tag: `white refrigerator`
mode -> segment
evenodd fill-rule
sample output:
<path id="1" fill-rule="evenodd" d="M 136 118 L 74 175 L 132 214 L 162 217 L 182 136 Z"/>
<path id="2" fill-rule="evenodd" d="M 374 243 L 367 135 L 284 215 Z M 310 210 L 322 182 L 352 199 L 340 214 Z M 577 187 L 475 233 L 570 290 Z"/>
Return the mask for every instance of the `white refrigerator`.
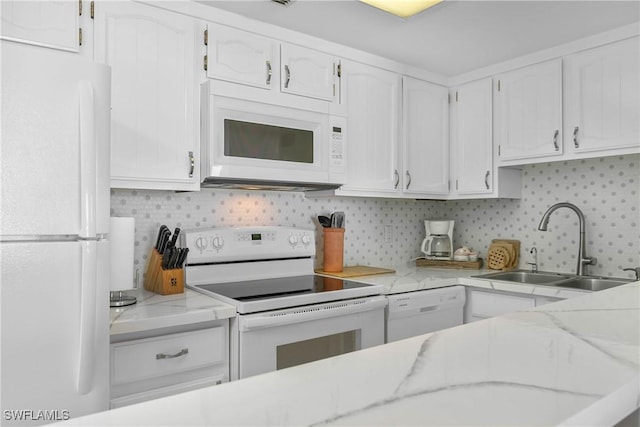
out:
<path id="1" fill-rule="evenodd" d="M 38 425 L 108 409 L 109 395 L 109 225 L 110 203 L 109 187 L 110 67 L 84 60 L 75 54 L 2 40 L 1 52 L 0 238 L 0 296 L 1 306 L 0 397 L 2 425 Z"/>

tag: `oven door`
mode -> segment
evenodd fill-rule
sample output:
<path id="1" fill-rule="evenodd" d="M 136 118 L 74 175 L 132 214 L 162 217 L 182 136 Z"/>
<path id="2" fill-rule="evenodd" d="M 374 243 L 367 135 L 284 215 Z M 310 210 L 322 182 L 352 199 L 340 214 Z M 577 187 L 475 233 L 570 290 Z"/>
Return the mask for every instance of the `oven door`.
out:
<path id="1" fill-rule="evenodd" d="M 372 297 L 299 307 L 248 315 L 240 315 L 237 319 L 237 346 L 232 345 L 232 355 L 231 378 L 237 379 L 298 365 L 366 348 L 384 343 L 384 310 L 387 304 L 386 298 L 382 296 Z"/>

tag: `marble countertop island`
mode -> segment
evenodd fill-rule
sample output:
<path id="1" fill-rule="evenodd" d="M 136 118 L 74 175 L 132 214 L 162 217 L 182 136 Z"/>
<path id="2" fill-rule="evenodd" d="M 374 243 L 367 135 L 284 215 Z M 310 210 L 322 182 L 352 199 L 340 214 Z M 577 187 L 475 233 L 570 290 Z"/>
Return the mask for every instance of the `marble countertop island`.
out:
<path id="1" fill-rule="evenodd" d="M 504 426 L 613 425 L 640 405 L 639 376 L 640 281 L 615 288 L 457 327 L 245 379 L 66 421 L 65 425 L 336 425 Z"/>

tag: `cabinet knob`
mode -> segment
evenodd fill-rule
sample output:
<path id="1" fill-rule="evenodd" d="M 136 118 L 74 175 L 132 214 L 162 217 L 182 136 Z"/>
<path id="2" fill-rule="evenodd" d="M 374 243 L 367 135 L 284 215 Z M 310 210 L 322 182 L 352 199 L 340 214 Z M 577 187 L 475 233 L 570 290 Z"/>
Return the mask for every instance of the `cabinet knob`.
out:
<path id="1" fill-rule="evenodd" d="M 397 189 L 399 184 L 400 177 L 399 176 L 398 169 L 394 170 L 395 183 L 394 184 L 394 189 Z"/>
<path id="2" fill-rule="evenodd" d="M 408 190 L 411 183 L 411 176 L 408 170 L 407 169 L 406 174 L 408 180 L 407 182 L 406 189 Z"/>
<path id="3" fill-rule="evenodd" d="M 553 142 L 555 150 L 555 151 L 559 151 L 559 148 L 557 140 L 559 135 L 559 130 L 555 130 L 553 138 Z"/>
<path id="4" fill-rule="evenodd" d="M 484 177 L 485 185 L 485 186 L 488 191 L 490 189 L 490 185 L 488 181 L 488 179 L 490 175 L 490 171 L 486 171 L 485 178 Z"/>
<path id="5" fill-rule="evenodd" d="M 573 136 L 574 146 L 575 148 L 579 148 L 579 144 L 577 139 L 577 135 L 579 130 L 579 127 L 577 126 L 574 127 Z"/>

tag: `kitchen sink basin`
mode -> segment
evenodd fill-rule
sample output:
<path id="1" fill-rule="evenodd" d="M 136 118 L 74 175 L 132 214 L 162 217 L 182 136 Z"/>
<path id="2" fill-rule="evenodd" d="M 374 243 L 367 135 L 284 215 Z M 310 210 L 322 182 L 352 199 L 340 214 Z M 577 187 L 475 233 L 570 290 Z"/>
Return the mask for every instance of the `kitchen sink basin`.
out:
<path id="1" fill-rule="evenodd" d="M 478 278 L 496 280 L 506 281 L 531 284 L 549 284 L 568 279 L 572 276 L 562 275 L 557 273 L 539 272 L 535 272 L 521 270 L 491 273 L 471 277 Z"/>
<path id="2" fill-rule="evenodd" d="M 626 279 L 600 278 L 598 277 L 574 277 L 572 279 L 555 284 L 558 286 L 593 291 L 599 291 L 632 282 L 632 280 Z"/>
<path id="3" fill-rule="evenodd" d="M 561 287 L 593 291 L 599 291 L 632 282 L 634 280 L 619 278 L 610 278 L 590 276 L 581 276 L 548 272 L 534 272 L 523 270 L 510 271 L 491 273 L 473 276 L 471 277 L 482 279 L 506 281 L 527 284 Z"/>

